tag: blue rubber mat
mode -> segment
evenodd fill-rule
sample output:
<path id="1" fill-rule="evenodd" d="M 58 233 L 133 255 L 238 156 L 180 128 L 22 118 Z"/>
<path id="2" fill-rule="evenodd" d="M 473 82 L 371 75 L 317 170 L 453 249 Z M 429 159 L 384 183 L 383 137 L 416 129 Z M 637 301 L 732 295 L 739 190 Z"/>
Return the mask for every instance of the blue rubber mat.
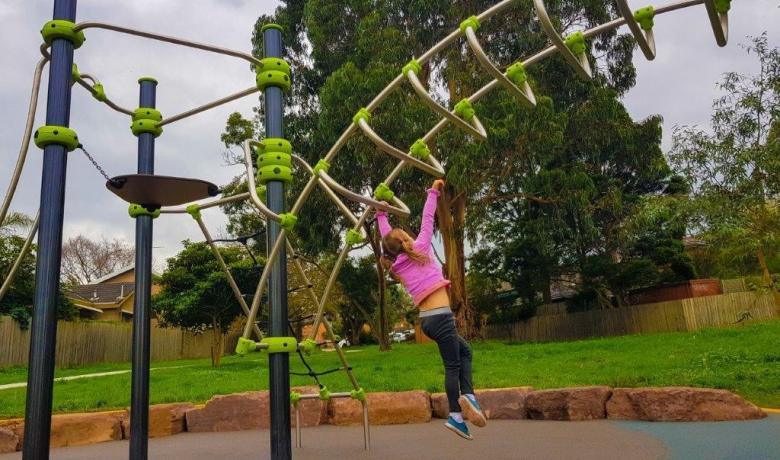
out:
<path id="1" fill-rule="evenodd" d="M 762 420 L 738 422 L 706 422 L 688 423 L 662 422 L 617 422 L 620 426 L 645 433 L 660 439 L 668 446 L 671 460 L 780 460 L 780 415 L 774 414 Z"/>

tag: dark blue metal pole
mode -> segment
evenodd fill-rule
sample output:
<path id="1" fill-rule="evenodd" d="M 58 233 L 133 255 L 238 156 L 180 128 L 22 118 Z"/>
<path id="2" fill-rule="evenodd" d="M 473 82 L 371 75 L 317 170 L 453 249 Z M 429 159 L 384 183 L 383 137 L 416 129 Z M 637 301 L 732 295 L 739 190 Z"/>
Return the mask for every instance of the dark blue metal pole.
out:
<path id="1" fill-rule="evenodd" d="M 132 341 L 132 369 L 130 431 L 130 460 L 146 460 L 148 455 L 149 378 L 150 354 L 151 283 L 152 261 L 153 217 L 146 215 L 136 217 L 136 227 L 135 288 Z M 137 169 L 139 174 L 154 174 L 154 157 L 155 137 L 153 133 L 140 133 L 138 137 L 138 162 Z M 139 81 L 140 89 L 139 108 L 156 108 L 156 80 L 142 77 Z"/>
<path id="2" fill-rule="evenodd" d="M 274 460 L 281 459 L 288 459 L 292 458 L 290 423 L 290 410 L 289 355 L 285 353 L 269 353 L 271 429 L 271 456 Z M 269 330 L 270 336 L 288 336 L 287 271 L 286 249 L 283 244 L 279 254 L 273 264 L 269 280 L 270 325 Z M 283 138 L 283 93 L 281 87 L 269 86 L 264 90 L 265 112 L 265 127 L 266 137 Z M 269 181 L 266 185 L 266 197 L 269 209 L 278 214 L 285 213 L 285 200 L 284 181 Z M 268 27 L 263 31 L 264 53 L 265 57 L 282 57 L 282 34 L 278 28 Z M 267 246 L 269 253 L 281 230 L 279 223 L 268 220 Z"/>
<path id="3" fill-rule="evenodd" d="M 23 459 L 28 460 L 48 459 L 56 340 L 56 311 L 58 303 L 67 154 L 65 145 L 49 145 L 44 148 L 40 202 L 40 216 L 33 315 L 32 319 L 25 420 L 25 430 Z M 71 99 L 71 73 L 74 45 L 66 39 L 56 39 L 52 42 L 47 104 L 46 124 L 69 127 Z M 75 21 L 77 0 L 54 0 L 53 19 Z"/>

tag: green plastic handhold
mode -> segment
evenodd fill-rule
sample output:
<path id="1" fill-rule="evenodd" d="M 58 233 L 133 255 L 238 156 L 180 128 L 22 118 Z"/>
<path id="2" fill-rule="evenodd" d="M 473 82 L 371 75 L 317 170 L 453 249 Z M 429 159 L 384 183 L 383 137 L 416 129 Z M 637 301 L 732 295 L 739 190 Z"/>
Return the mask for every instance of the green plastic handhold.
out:
<path id="1" fill-rule="evenodd" d="M 654 26 L 654 22 L 655 12 L 654 7 L 652 5 L 645 7 L 641 8 L 635 11 L 634 18 L 639 24 L 643 30 L 648 31 L 652 30 Z"/>
<path id="2" fill-rule="evenodd" d="M 149 76 L 143 76 L 138 79 L 138 83 L 140 84 L 142 82 L 149 82 L 153 83 L 158 84 L 158 80 L 156 78 Z"/>
<path id="3" fill-rule="evenodd" d="M 261 65 L 263 71 L 280 71 L 284 73 L 289 76 L 291 72 L 291 68 L 288 62 L 281 58 L 272 57 L 268 57 L 260 60 Z"/>
<path id="4" fill-rule="evenodd" d="M 291 353 L 297 351 L 297 343 L 295 337 L 266 337 L 261 340 L 260 345 L 266 345 L 265 349 L 270 353 Z"/>
<path id="5" fill-rule="evenodd" d="M 324 171 L 327 172 L 330 167 L 330 163 L 323 159 L 320 159 L 314 167 L 313 170 L 313 174 L 314 176 L 318 176 L 320 171 Z"/>
<path id="6" fill-rule="evenodd" d="M 85 34 L 81 31 L 75 32 L 76 23 L 66 20 L 52 20 L 45 23 L 43 27 L 40 31 L 44 41 L 47 45 L 51 45 L 54 39 L 65 39 L 69 41 L 73 44 L 74 49 L 81 47 L 85 40 Z"/>
<path id="7" fill-rule="evenodd" d="M 330 399 L 331 398 L 331 394 L 327 387 L 323 386 L 322 386 L 319 391 L 319 396 L 320 400 L 326 401 Z"/>
<path id="8" fill-rule="evenodd" d="M 291 213 L 283 213 L 279 214 L 280 220 L 280 226 L 285 230 L 290 231 L 294 228 L 297 223 L 298 217 Z"/>
<path id="9" fill-rule="evenodd" d="M 409 73 L 407 72 L 412 71 L 416 74 L 420 73 L 422 69 L 422 67 L 416 59 L 411 59 L 402 69 L 402 73 L 405 77 Z"/>
<path id="10" fill-rule="evenodd" d="M 192 218 L 196 220 L 201 219 L 201 214 L 199 205 L 195 203 L 194 203 L 187 206 L 186 206 L 185 210 Z"/>
<path id="11" fill-rule="evenodd" d="M 480 26 L 480 22 L 477 16 L 470 16 L 470 17 L 462 21 L 459 26 L 461 32 L 465 34 L 467 28 L 470 27 L 476 32 Z"/>
<path id="12" fill-rule="evenodd" d="M 720 14 L 726 14 L 730 11 L 731 7 L 731 0 L 714 0 L 714 2 L 715 10 Z"/>
<path id="13" fill-rule="evenodd" d="M 524 85 L 528 78 L 526 70 L 522 62 L 516 62 L 507 68 L 506 75 L 508 79 L 514 83 L 517 87 Z"/>
<path id="14" fill-rule="evenodd" d="M 366 400 L 366 393 L 365 391 L 362 387 L 356 390 L 352 390 L 350 393 L 350 397 L 353 399 L 358 400 L 362 402 Z"/>
<path id="15" fill-rule="evenodd" d="M 256 73 L 256 83 L 258 88 L 262 91 L 271 86 L 277 87 L 281 88 L 284 92 L 288 92 L 291 87 L 291 78 L 289 74 L 282 71 L 274 70 L 261 70 Z"/>
<path id="16" fill-rule="evenodd" d="M 388 203 L 392 201 L 394 197 L 394 193 L 385 182 L 381 182 L 375 189 L 374 193 L 374 197 L 378 200 L 388 202 Z"/>
<path id="17" fill-rule="evenodd" d="M 306 339 L 299 343 L 298 346 L 302 353 L 308 356 L 312 354 L 317 348 L 317 342 L 312 339 Z"/>
<path id="18" fill-rule="evenodd" d="M 71 71 L 71 78 L 74 82 L 80 79 L 81 75 L 77 65 L 75 64 L 77 63 L 73 63 Z"/>
<path id="19" fill-rule="evenodd" d="M 275 29 L 283 32 L 283 28 L 279 25 L 274 23 L 267 23 L 261 27 L 261 32 L 264 32 L 269 29 Z"/>
<path id="20" fill-rule="evenodd" d="M 297 406 L 301 399 L 301 393 L 293 391 L 291 391 L 290 396 L 290 402 L 293 406 Z"/>
<path id="21" fill-rule="evenodd" d="M 422 139 L 419 139 L 414 142 L 410 148 L 410 152 L 411 156 L 417 159 L 424 161 L 428 159 L 431 153 L 429 148 L 426 142 Z"/>
<path id="22" fill-rule="evenodd" d="M 564 40 L 566 45 L 572 53 L 576 56 L 582 55 L 587 49 L 584 35 L 580 30 L 571 34 Z"/>
<path id="23" fill-rule="evenodd" d="M 134 135 L 138 136 L 143 133 L 150 133 L 157 137 L 162 134 L 163 130 L 158 124 L 162 119 L 161 112 L 157 109 L 145 107 L 141 107 L 133 111 L 131 130 Z"/>
<path id="24" fill-rule="evenodd" d="M 281 166 L 290 169 L 292 166 L 292 158 L 290 154 L 281 152 L 270 152 L 258 156 L 257 160 L 257 164 L 258 168 L 262 168 L 268 166 Z"/>
<path id="25" fill-rule="evenodd" d="M 353 123 L 357 125 L 358 124 L 360 120 L 365 120 L 366 122 L 370 122 L 371 118 L 371 114 L 366 108 L 362 108 L 358 110 L 358 111 L 353 117 Z"/>
<path id="26" fill-rule="evenodd" d="M 256 153 L 259 155 L 274 152 L 279 152 L 288 154 L 292 154 L 293 151 L 291 143 L 287 140 L 283 138 L 266 138 L 252 144 L 256 147 Z"/>
<path id="27" fill-rule="evenodd" d="M 107 98 L 103 85 L 99 83 L 95 83 L 93 87 L 93 92 L 92 94 L 95 99 L 101 102 L 106 102 Z"/>
<path id="28" fill-rule="evenodd" d="M 55 125 L 46 125 L 38 128 L 34 134 L 34 141 L 37 147 L 42 149 L 51 144 L 57 144 L 65 146 L 67 151 L 71 151 L 77 148 L 80 144 L 77 134 L 75 131 L 69 128 Z"/>
<path id="29" fill-rule="evenodd" d="M 346 236 L 346 243 L 351 246 L 359 244 L 366 240 L 360 232 L 353 229 L 348 229 Z"/>
<path id="30" fill-rule="evenodd" d="M 241 337 L 238 340 L 235 351 L 236 355 L 243 356 L 249 353 L 249 352 L 256 351 L 257 347 L 257 343 L 255 341 Z"/>
<path id="31" fill-rule="evenodd" d="M 130 204 L 128 210 L 129 216 L 132 218 L 136 218 L 140 216 L 148 216 L 153 218 L 151 219 L 155 219 L 160 216 L 160 208 L 156 208 L 155 210 L 151 211 L 142 205 L 138 204 Z"/>
<path id="32" fill-rule="evenodd" d="M 468 99 L 464 98 L 454 106 L 454 113 L 461 118 L 466 121 L 470 122 L 473 118 L 475 114 L 475 111 L 471 103 Z"/>
<path id="33" fill-rule="evenodd" d="M 291 169 L 283 166 L 276 165 L 274 166 L 269 166 L 258 169 L 257 180 L 260 184 L 265 184 L 271 181 L 281 181 L 287 183 L 291 182 L 293 178 L 292 171 Z"/>

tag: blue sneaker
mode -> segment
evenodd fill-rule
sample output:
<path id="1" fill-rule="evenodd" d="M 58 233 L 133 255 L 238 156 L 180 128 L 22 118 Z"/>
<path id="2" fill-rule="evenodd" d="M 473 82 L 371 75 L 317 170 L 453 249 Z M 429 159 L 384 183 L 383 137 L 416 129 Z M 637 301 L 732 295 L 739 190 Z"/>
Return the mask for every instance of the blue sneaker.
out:
<path id="1" fill-rule="evenodd" d="M 465 418 L 479 427 L 484 427 L 487 423 L 487 419 L 478 402 L 474 396 L 470 395 L 462 395 L 459 399 L 459 403 L 463 411 Z"/>
<path id="2" fill-rule="evenodd" d="M 454 418 L 450 416 L 445 424 L 447 428 L 463 438 L 470 440 L 473 440 L 473 438 L 470 434 L 467 426 L 465 422 L 457 422 Z"/>

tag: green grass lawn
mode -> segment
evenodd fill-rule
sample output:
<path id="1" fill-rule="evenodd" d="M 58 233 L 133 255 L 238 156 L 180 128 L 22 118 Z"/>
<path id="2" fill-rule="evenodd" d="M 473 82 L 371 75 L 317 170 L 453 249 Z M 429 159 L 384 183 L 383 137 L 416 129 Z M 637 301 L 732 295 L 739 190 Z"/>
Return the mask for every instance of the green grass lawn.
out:
<path id="1" fill-rule="evenodd" d="M 492 341 L 474 343 L 474 379 L 476 388 L 490 388 L 529 385 L 538 389 L 584 385 L 635 386 L 656 386 L 677 385 L 720 388 L 731 390 L 763 407 L 780 407 L 780 320 L 740 327 L 692 332 L 629 336 L 558 343 L 535 344 Z M 243 358 L 232 356 L 224 358 L 222 367 L 213 369 L 208 360 L 188 360 L 152 363 L 152 367 L 162 368 L 151 372 L 151 403 L 190 401 L 201 404 L 214 395 L 263 389 L 268 387 L 267 356 L 258 353 Z M 347 356 L 361 385 L 368 391 L 397 391 L 419 389 L 434 392 L 443 391 L 443 371 L 435 344 L 417 345 L 395 345 L 392 352 L 380 353 L 376 346 L 351 348 Z M 54 391 L 54 412 L 103 410 L 128 407 L 130 394 L 130 374 L 55 383 Z M 23 416 L 25 389 L 0 390 L 0 418 Z M 56 376 L 62 376 L 127 369 L 127 362 L 58 370 Z M 319 352 L 308 359 L 316 370 L 320 371 L 339 366 L 335 353 Z M 26 381 L 26 368 L 0 369 L 0 384 Z M 349 390 L 348 381 L 342 372 L 320 378 L 333 391 Z M 302 371 L 303 367 L 297 355 L 291 355 L 291 370 Z M 305 377 L 292 377 L 292 385 L 310 384 L 311 380 Z"/>

